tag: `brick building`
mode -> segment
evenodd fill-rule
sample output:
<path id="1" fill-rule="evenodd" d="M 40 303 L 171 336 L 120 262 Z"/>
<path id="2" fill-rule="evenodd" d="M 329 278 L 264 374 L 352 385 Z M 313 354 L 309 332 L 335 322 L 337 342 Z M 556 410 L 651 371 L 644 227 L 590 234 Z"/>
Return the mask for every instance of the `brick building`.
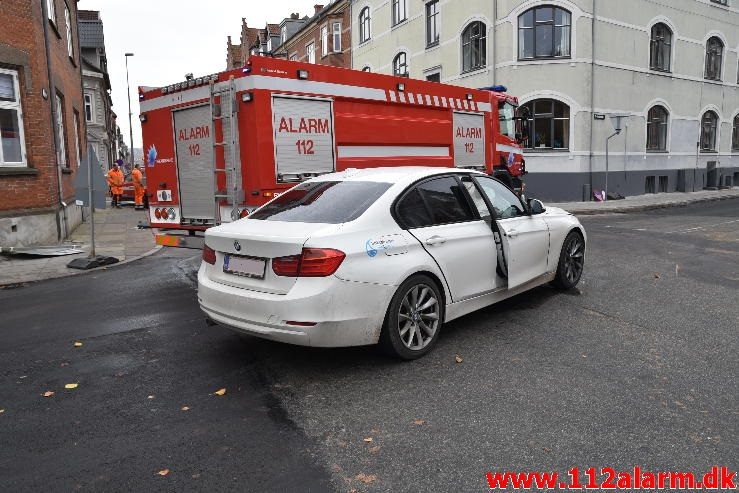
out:
<path id="1" fill-rule="evenodd" d="M 303 25 L 291 36 L 285 40 L 275 49 L 271 50 L 273 56 L 314 63 L 342 67 L 351 68 L 351 29 L 350 2 L 346 0 L 336 0 L 326 6 L 320 5 L 314 5 L 315 11 L 313 17 L 304 21 Z M 286 19 L 281 26 L 285 25 L 290 19 Z"/>
<path id="2" fill-rule="evenodd" d="M 242 22 L 240 40 L 239 44 L 233 44 L 231 35 L 227 38 L 227 70 L 242 67 L 250 55 L 263 55 L 268 53 L 279 44 L 280 36 L 279 25 L 269 23 L 263 28 L 257 28 L 249 27 L 245 18 L 242 18 Z"/>
<path id="3" fill-rule="evenodd" d="M 13 246 L 55 242 L 65 238 L 82 221 L 81 207 L 74 205 L 74 179 L 86 144 L 81 72 L 81 61 L 77 30 L 77 0 L 1 0 L 0 6 L 0 56 L 0 193 L 0 246 Z"/>

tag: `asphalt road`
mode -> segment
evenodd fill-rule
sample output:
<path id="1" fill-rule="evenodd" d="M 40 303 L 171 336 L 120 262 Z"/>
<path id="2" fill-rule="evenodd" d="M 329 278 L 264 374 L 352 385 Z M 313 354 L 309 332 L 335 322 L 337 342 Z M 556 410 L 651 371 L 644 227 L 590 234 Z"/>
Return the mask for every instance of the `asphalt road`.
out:
<path id="1" fill-rule="evenodd" d="M 417 362 L 399 363 L 366 348 L 314 350 L 236 336 L 221 327 L 206 327 L 196 307 L 189 262 L 175 251 L 107 271 L 0 292 L 0 410 L 0 491 L 74 490 L 341 491 L 487 491 L 485 472 L 511 470 L 556 470 L 563 474 L 573 466 L 701 471 L 717 464 L 739 469 L 739 199 L 639 214 L 584 217 L 590 241 L 584 278 L 579 290 L 563 294 L 546 286 L 446 325 L 436 350 Z M 79 382 L 77 389 L 64 390 L 65 383 Z M 228 389 L 225 396 L 212 395 L 219 387 Z"/>

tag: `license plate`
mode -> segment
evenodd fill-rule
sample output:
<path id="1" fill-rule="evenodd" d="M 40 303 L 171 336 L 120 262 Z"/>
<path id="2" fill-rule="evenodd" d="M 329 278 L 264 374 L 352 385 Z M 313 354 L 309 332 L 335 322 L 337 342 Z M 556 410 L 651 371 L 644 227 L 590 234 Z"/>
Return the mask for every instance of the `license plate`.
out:
<path id="1" fill-rule="evenodd" d="M 260 279 L 264 279 L 266 267 L 266 259 L 226 254 L 224 257 L 223 272 L 231 274 L 246 277 Z"/>

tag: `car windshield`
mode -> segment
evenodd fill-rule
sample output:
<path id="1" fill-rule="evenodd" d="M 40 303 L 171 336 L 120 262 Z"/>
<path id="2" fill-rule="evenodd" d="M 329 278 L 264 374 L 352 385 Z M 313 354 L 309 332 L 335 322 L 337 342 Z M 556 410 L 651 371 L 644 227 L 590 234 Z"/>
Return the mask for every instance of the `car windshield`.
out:
<path id="1" fill-rule="evenodd" d="M 381 196 L 391 187 L 391 183 L 351 181 L 324 181 L 322 182 L 309 182 L 301 184 L 281 195 L 271 202 L 249 216 L 250 219 L 296 222 L 338 224 L 355 220 L 360 216 Z"/>

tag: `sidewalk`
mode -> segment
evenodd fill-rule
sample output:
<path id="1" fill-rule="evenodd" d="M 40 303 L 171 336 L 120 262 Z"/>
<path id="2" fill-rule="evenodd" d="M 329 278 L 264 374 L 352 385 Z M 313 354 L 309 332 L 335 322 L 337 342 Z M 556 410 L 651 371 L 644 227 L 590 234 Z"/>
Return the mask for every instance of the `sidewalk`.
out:
<path id="1" fill-rule="evenodd" d="M 739 198 L 739 187 L 735 187 L 729 190 L 686 192 L 687 193 L 678 192 L 640 195 L 626 198 L 622 200 L 615 200 L 604 202 L 578 202 L 556 203 L 545 203 L 545 206 L 558 207 L 577 215 L 587 215 L 615 213 L 637 212 L 670 207 L 678 207 L 696 203 Z"/>
<path id="2" fill-rule="evenodd" d="M 136 211 L 130 206 L 122 209 L 109 209 L 95 211 L 96 254 L 116 257 L 121 262 L 135 260 L 159 250 L 155 243 L 152 230 L 135 228 L 140 221 L 147 223 L 146 211 Z M 18 255 L 0 255 L 0 287 L 79 274 L 86 271 L 67 268 L 67 264 L 74 258 L 89 256 L 90 247 L 90 223 L 89 218 L 75 230 L 66 245 L 73 244 L 82 248 L 85 252 L 84 254 L 50 257 L 37 257 Z"/>

